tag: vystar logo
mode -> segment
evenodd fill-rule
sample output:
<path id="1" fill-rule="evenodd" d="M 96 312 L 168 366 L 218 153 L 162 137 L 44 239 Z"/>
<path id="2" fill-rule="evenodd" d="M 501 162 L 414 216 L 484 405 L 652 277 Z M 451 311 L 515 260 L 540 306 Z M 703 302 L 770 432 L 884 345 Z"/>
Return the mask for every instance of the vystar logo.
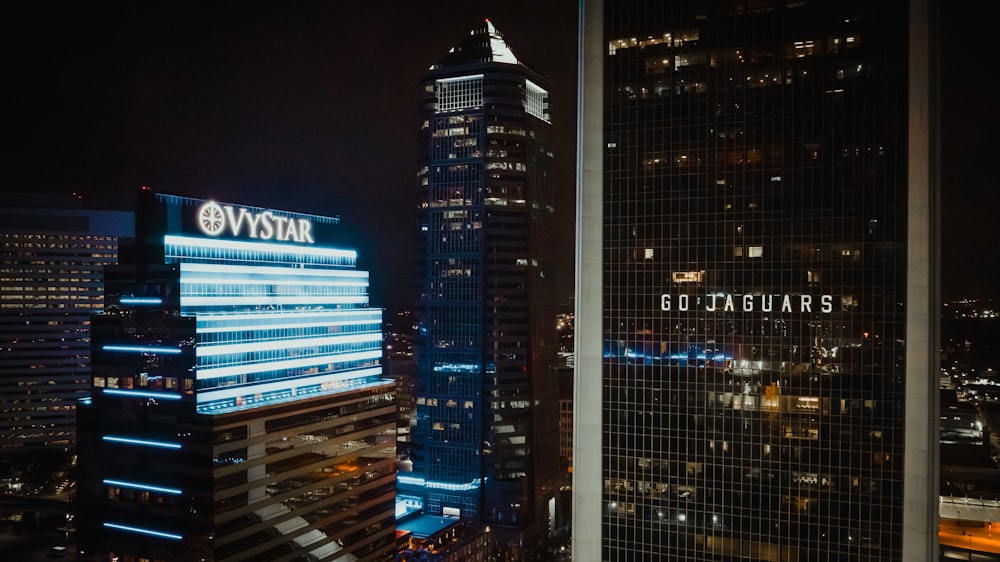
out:
<path id="1" fill-rule="evenodd" d="M 234 237 L 246 236 L 253 239 L 315 243 L 312 234 L 312 223 L 305 219 L 294 219 L 274 214 L 272 211 L 252 212 L 245 208 L 237 208 L 231 205 L 222 205 L 208 200 L 197 209 L 197 223 L 200 231 L 209 236 L 219 236 L 228 230 Z"/>

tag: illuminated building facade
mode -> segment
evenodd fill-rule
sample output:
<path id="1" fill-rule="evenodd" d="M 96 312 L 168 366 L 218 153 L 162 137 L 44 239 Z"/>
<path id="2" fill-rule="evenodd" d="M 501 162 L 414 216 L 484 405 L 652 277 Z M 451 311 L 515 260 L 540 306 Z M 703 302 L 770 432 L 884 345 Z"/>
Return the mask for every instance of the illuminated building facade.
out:
<path id="1" fill-rule="evenodd" d="M 477 518 L 500 534 L 511 529 L 514 542 L 531 542 L 524 531 L 538 524 L 546 510 L 544 489 L 558 468 L 558 422 L 557 385 L 553 367 L 556 346 L 551 263 L 552 194 L 549 99 L 546 83 L 517 59 L 491 22 L 486 21 L 429 70 L 423 81 L 423 116 L 418 198 L 421 255 L 416 354 L 418 366 L 416 397 L 417 422 L 413 436 L 413 473 L 400 473 L 400 494 L 420 496 L 426 514 Z"/>
<path id="2" fill-rule="evenodd" d="M 0 204 L 0 454 L 54 450 L 69 451 L 75 444 L 77 400 L 89 391 L 91 314 L 103 306 L 103 267 L 117 262 L 119 241 L 133 237 L 134 220 L 131 212 L 83 210 L 77 198 L 5 193 Z"/>
<path id="3" fill-rule="evenodd" d="M 395 439 L 394 387 L 381 373 L 381 309 L 368 307 L 369 274 L 356 268 L 356 252 L 338 244 L 338 219 L 141 192 L 135 261 L 107 271 L 104 315 L 94 317 L 92 397 L 79 407 L 79 542 L 85 558 L 110 561 L 285 560 L 333 561 L 383 560 L 394 551 Z"/>
<path id="4" fill-rule="evenodd" d="M 643 2 L 607 0 L 585 3 L 578 263 L 576 412 L 574 464 L 574 560 L 634 561 L 657 559 L 696 561 L 887 561 L 936 559 L 936 429 L 936 330 L 933 235 L 934 133 L 928 2 Z"/>

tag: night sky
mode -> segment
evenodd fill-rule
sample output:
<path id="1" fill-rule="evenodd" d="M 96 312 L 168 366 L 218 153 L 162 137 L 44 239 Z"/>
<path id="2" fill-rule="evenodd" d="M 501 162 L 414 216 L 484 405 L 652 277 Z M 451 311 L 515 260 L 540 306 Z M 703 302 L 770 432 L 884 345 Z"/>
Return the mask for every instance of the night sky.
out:
<path id="1" fill-rule="evenodd" d="M 341 217 L 361 253 L 362 266 L 372 270 L 372 304 L 400 307 L 408 302 L 414 249 L 419 81 L 425 70 L 488 16 L 522 61 L 549 80 L 555 136 L 559 264 L 556 276 L 560 301 L 572 295 L 577 8 L 573 0 L 504 1 L 437 1 L 161 3 L 157 2 L 27 3 L 5 19 L 2 55 L 7 97 L 2 130 L 7 141 L 0 160 L 3 192 L 80 193 L 90 208 L 133 209 L 135 191 L 143 184 L 161 192 Z M 1000 201 L 991 166 L 996 159 L 998 115 L 994 64 L 988 66 L 988 18 L 971 18 L 956 11 L 944 15 L 944 294 L 999 297 L 1000 242 L 995 217 Z"/>

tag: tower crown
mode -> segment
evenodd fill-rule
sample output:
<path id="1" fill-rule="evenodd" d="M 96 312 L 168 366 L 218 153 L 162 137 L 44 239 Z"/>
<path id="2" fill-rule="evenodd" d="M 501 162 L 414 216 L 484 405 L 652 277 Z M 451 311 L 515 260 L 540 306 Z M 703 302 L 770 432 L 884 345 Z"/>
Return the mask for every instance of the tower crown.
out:
<path id="1" fill-rule="evenodd" d="M 500 63 L 517 65 L 521 64 L 499 31 L 489 19 L 485 19 L 481 25 L 471 30 L 468 36 L 457 45 L 451 48 L 447 54 L 428 70 L 434 70 L 456 66 L 487 63 Z"/>

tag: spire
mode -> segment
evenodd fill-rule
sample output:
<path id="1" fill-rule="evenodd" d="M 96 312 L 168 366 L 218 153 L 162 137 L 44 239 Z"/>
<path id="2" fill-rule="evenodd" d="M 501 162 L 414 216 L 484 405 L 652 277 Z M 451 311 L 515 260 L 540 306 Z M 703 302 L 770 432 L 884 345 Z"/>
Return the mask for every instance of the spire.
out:
<path id="1" fill-rule="evenodd" d="M 487 17 L 481 25 L 474 29 L 470 33 L 463 41 L 453 48 L 437 63 L 431 66 L 429 70 L 434 70 L 454 66 L 487 63 L 521 64 L 503 38 L 500 32 Z"/>

